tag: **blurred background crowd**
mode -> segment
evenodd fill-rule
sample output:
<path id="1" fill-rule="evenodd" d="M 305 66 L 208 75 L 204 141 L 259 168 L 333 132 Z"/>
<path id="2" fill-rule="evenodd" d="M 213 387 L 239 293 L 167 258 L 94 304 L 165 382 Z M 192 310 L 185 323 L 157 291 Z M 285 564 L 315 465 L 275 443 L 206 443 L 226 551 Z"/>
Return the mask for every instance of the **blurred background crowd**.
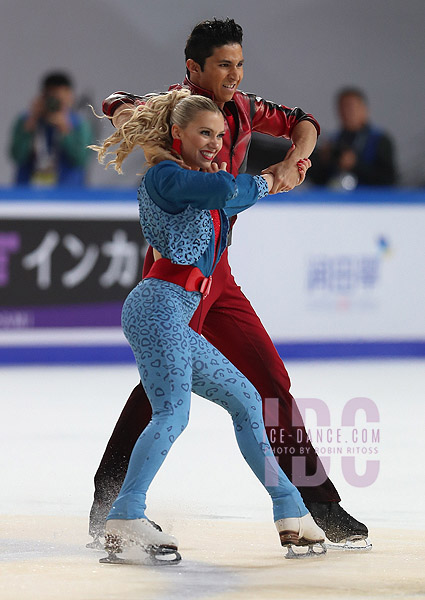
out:
<path id="1" fill-rule="evenodd" d="M 422 0 L 338 0 L 268 0 L 262 9 L 252 0 L 229 2 L 218 0 L 212 8 L 206 1 L 184 0 L 178 3 L 162 0 L 152 4 L 139 0 L 75 0 L 72 4 L 61 0 L 41 0 L 35 14 L 30 0 L 3 0 L 4 16 L 0 25 L 0 44 L 3 58 L 0 73 L 3 85 L 0 131 L 3 149 L 0 158 L 0 185 L 85 186 L 93 187 L 132 186 L 137 182 L 143 155 L 131 157 L 124 177 L 120 178 L 112 171 L 106 174 L 86 146 L 110 132 L 111 124 L 95 118 L 88 105 L 92 104 L 100 114 L 102 99 L 118 89 L 139 93 L 164 90 L 183 79 L 185 72 L 183 49 L 187 35 L 196 22 L 214 16 L 235 18 L 244 28 L 245 78 L 240 88 L 282 104 L 301 107 L 319 120 L 322 131 L 307 180 L 308 186 L 325 186 L 337 189 L 353 190 L 360 186 L 386 186 L 421 187 L 425 185 L 424 151 L 425 125 L 420 109 L 425 100 L 425 93 L 421 80 L 425 45 L 421 29 L 425 16 L 425 6 Z M 288 141 L 254 133 L 247 170 L 254 173 L 282 159 L 288 147 Z"/>

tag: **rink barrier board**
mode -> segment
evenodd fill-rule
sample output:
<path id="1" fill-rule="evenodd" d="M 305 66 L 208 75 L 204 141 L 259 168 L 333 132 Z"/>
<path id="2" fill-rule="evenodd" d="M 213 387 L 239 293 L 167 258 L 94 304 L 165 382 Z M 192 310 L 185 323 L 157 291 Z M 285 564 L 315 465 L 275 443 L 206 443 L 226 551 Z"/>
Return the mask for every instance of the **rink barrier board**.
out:
<path id="1" fill-rule="evenodd" d="M 262 198 L 261 203 L 278 204 L 412 204 L 425 204 L 425 188 L 370 188 L 364 187 L 351 192 L 345 191 L 310 188 L 306 190 L 302 188 L 295 189 L 288 195 L 281 193 Z M 78 188 L 70 188 L 46 190 L 22 186 L 14 188 L 0 187 L 0 210 L 3 203 L 14 202 L 34 203 L 45 202 L 52 203 L 61 202 L 82 203 L 89 202 L 106 203 L 117 202 L 134 203 L 136 199 L 136 191 L 132 188 L 89 188 L 82 190 Z"/>
<path id="2" fill-rule="evenodd" d="M 376 359 L 398 359 L 421 358 L 425 357 L 425 340 L 414 342 L 409 341 L 401 342 L 344 342 L 285 344 L 274 344 L 282 360 L 335 360 Z M 130 346 L 110 346 L 106 345 L 92 346 L 68 346 L 22 346 L 0 347 L 0 365 L 81 364 L 127 364 L 134 363 L 134 358 Z"/>
<path id="3" fill-rule="evenodd" d="M 48 217 L 73 218 L 81 212 L 82 219 L 86 218 L 137 220 L 137 207 L 135 189 L 128 189 L 46 190 L 19 188 L 4 189 L 0 190 L 0 217 L 30 219 L 42 218 L 46 209 Z M 355 339 L 346 338 L 340 339 L 309 339 L 305 332 L 298 340 L 290 337 L 283 342 L 277 341 L 283 337 L 272 331 L 271 335 L 280 354 L 284 359 L 295 360 L 423 357 L 425 353 L 425 332 L 419 328 L 414 340 L 411 335 L 392 336 L 388 339 L 381 339 L 377 335 L 365 340 L 361 334 Z M 134 361 L 130 348 L 122 344 L 96 343 L 81 345 L 58 341 L 53 344 L 40 342 L 39 338 L 21 345 L 17 340 L 10 345 L 1 341 L 1 331 L 10 333 L 10 329 L 0 329 L 0 365 L 37 364 L 130 363 Z M 323 190 L 296 190 L 291 194 L 278 194 L 262 200 L 262 205 L 295 207 L 301 205 L 303 212 L 308 204 L 318 210 L 322 206 L 376 206 L 381 210 L 385 207 L 425 207 L 425 190 L 385 189 L 362 189 L 352 193 Z M 247 296 L 252 300 L 252 294 L 248 291 Z M 265 326 L 270 332 L 270 324 Z M 231 258 L 232 266 L 236 262 Z"/>

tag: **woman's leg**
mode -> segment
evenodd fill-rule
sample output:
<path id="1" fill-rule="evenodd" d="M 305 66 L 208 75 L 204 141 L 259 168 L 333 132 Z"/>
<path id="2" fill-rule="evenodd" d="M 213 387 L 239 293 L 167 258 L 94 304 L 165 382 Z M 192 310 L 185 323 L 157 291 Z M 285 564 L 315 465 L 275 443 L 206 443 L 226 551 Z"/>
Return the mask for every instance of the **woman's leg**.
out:
<path id="1" fill-rule="evenodd" d="M 199 294 L 188 295 L 183 289 L 180 295 L 174 291 L 179 287 L 154 279 L 148 279 L 137 286 L 126 300 L 123 309 L 123 329 L 134 353 L 142 382 L 152 406 L 152 419 L 137 441 L 132 452 L 126 477 L 117 499 L 112 507 L 107 519 L 139 519 L 145 517 L 146 495 L 149 486 L 164 460 L 174 442 L 187 425 L 190 407 L 191 387 L 191 356 L 189 319 L 199 300 Z"/>
<path id="2" fill-rule="evenodd" d="M 103 536 L 106 518 L 111 508 L 113 501 L 117 496 L 125 478 L 131 453 L 137 440 L 151 420 L 152 414 L 151 405 L 142 384 L 140 382 L 132 392 L 125 405 L 108 442 L 101 461 L 94 477 L 95 490 L 93 503 L 90 511 L 89 528 L 89 534 L 96 538 Z M 192 328 L 198 331 L 197 327 L 202 328 L 203 321 L 210 308 L 217 300 L 222 292 L 222 278 L 214 275 L 213 282 L 208 296 L 202 300 L 192 317 L 190 324 Z M 145 260 L 143 271 L 145 276 L 153 263 L 152 249 L 149 247 Z M 221 260 L 215 272 L 222 271 Z"/>
<path id="3" fill-rule="evenodd" d="M 197 394 L 225 408 L 231 415 L 238 444 L 242 454 L 252 470 L 271 496 L 273 504 L 274 521 L 291 517 L 299 518 L 307 514 L 307 510 L 298 491 L 292 484 L 279 466 L 273 454 L 265 431 L 262 414 L 262 399 L 252 384 L 215 348 L 206 340 L 194 332 L 190 331 L 192 362 L 192 390 Z"/>

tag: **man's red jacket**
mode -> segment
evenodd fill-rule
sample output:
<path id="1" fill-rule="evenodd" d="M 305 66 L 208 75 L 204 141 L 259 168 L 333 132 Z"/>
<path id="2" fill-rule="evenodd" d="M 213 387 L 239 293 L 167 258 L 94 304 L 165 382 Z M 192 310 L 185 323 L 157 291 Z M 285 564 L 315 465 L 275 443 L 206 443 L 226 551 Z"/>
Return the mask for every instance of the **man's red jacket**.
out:
<path id="1" fill-rule="evenodd" d="M 224 136 L 222 149 L 215 159 L 216 163 L 227 162 L 228 171 L 235 175 L 245 172 L 252 131 L 283 138 L 290 139 L 294 128 L 300 122 L 306 120 L 311 122 L 316 128 L 319 135 L 320 128 L 316 119 L 299 108 L 290 108 L 267 101 L 258 96 L 237 90 L 232 100 L 224 104 L 225 128 L 229 130 L 228 119 L 229 114 L 233 116 L 235 127 L 235 134 L 233 138 L 230 134 Z M 116 92 L 104 100 L 102 108 L 105 115 L 111 117 L 118 106 L 124 103 L 131 104 L 139 104 L 146 100 L 146 97 L 138 96 L 124 92 Z M 214 100 L 213 93 L 195 85 L 186 77 L 182 84 L 175 84 L 170 86 L 169 90 L 188 88 L 194 94 L 205 96 Z"/>

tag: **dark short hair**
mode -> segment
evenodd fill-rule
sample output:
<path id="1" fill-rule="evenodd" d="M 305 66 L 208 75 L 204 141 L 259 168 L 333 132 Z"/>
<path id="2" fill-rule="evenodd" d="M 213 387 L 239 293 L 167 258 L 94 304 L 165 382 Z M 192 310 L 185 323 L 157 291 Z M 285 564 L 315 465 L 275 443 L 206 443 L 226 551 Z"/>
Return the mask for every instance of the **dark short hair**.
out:
<path id="1" fill-rule="evenodd" d="M 348 96 L 354 96 L 362 100 L 366 104 L 368 104 L 368 100 L 366 94 L 360 88 L 352 87 L 343 87 L 336 95 L 336 104 L 339 105 L 342 99 Z"/>
<path id="2" fill-rule="evenodd" d="M 230 44 L 242 44 L 243 31 L 241 26 L 232 19 L 219 20 L 215 18 L 212 20 L 207 20 L 201 22 L 195 26 L 187 40 L 185 50 L 185 60 L 192 59 L 203 69 L 207 58 L 213 54 L 215 48 Z"/>
<path id="3" fill-rule="evenodd" d="M 69 88 L 73 87 L 72 79 L 66 72 L 52 72 L 45 75 L 42 80 L 41 85 L 42 90 L 46 90 L 47 88 L 65 86 Z"/>

